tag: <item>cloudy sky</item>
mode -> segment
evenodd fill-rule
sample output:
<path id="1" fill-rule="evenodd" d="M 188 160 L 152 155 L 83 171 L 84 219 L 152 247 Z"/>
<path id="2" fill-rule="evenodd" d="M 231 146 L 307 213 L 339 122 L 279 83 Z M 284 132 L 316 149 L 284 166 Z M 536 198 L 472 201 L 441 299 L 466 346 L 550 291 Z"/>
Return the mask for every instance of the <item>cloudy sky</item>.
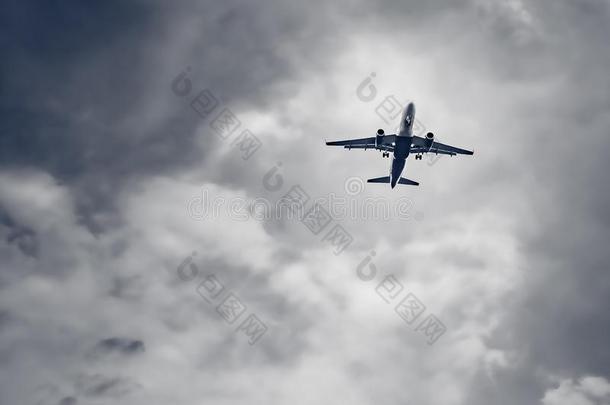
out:
<path id="1" fill-rule="evenodd" d="M 279 0 L 184 1 L 81 2 L 6 1 L 0 15 L 0 405 L 151 404 L 493 404 L 610 405 L 610 273 L 610 193 L 607 187 L 610 117 L 610 3 L 602 0 L 503 0 L 280 2 Z M 391 133 L 397 123 L 382 107 L 387 99 L 416 102 L 419 131 L 432 131 L 440 141 L 475 150 L 474 157 L 409 159 L 404 176 L 422 183 L 419 187 L 366 185 L 363 180 L 386 175 L 389 163 L 379 152 L 325 148 L 323 140 L 370 136 L 380 127 Z M 329 203 L 323 221 L 301 222 L 277 206 L 295 193 L 308 196 L 305 208 L 340 200 L 343 209 Z"/>

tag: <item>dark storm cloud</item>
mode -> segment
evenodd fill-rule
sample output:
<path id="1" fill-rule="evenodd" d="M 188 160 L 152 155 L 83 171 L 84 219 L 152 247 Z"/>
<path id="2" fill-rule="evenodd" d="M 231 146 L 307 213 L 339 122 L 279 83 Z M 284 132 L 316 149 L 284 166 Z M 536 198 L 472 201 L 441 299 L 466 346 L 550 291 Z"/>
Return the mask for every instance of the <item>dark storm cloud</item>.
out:
<path id="1" fill-rule="evenodd" d="M 0 160 L 4 166 L 35 167 L 48 171 L 58 178 L 78 188 L 77 196 L 84 216 L 83 220 L 95 229 L 96 225 L 92 218 L 96 211 L 112 205 L 112 196 L 131 174 L 159 169 L 201 156 L 187 147 L 195 124 L 186 118 L 170 117 L 153 131 L 137 139 L 136 126 L 123 125 L 130 119 L 138 120 L 137 108 L 146 98 L 147 89 L 157 81 L 170 79 L 156 77 L 150 72 L 157 62 L 150 52 L 157 36 L 163 35 L 154 29 L 160 23 L 158 10 L 143 3 L 106 2 L 95 6 L 86 6 L 76 2 L 49 3 L 37 6 L 26 2 L 10 2 L 2 14 L 6 34 L 2 57 L 7 63 L 3 64 L 2 73 L 4 91 L 0 100 L 0 112 L 3 125 L 0 143 Z"/>
<path id="2" fill-rule="evenodd" d="M 72 2 L 54 4 L 36 5 L 25 2 L 9 2 L 2 14 L 5 37 L 2 73 L 4 93 L 1 99 L 3 130 L 1 154 L 3 164 L 32 165 L 48 169 L 63 177 L 75 177 L 108 153 L 108 146 L 115 147 L 111 142 L 129 134 L 112 134 L 113 121 L 128 112 L 126 107 L 140 98 L 144 85 L 128 68 L 142 71 L 144 66 L 137 64 L 139 51 L 137 33 L 144 35 L 152 22 L 145 6 L 128 5 L 122 6 L 116 2 L 110 2 L 91 7 Z M 89 64 L 104 53 L 110 54 L 109 49 L 117 51 L 117 57 L 97 69 Z M 90 112 L 91 119 L 77 119 L 83 112 Z M 131 48 L 134 52 L 128 53 L 120 47 Z"/>
<path id="3" fill-rule="evenodd" d="M 341 52 L 349 34 L 379 33 L 400 50 L 426 52 L 437 67 L 435 80 L 443 86 L 457 83 L 445 102 L 488 125 L 484 153 L 477 156 L 468 194 L 451 184 L 426 204 L 426 224 L 445 229 L 429 212 L 447 213 L 449 203 L 470 217 L 475 209 L 494 209 L 517 221 L 518 250 L 525 267 L 523 284 L 508 300 L 493 304 L 501 320 L 484 341 L 486 348 L 513 354 L 507 366 L 489 373 L 478 370 L 466 390 L 465 404 L 537 404 L 548 386 L 548 375 L 610 374 L 608 298 L 610 294 L 608 241 L 610 237 L 610 193 L 607 189 L 609 108 L 610 17 L 607 2 L 588 0 L 583 2 L 543 1 L 538 3 L 455 1 L 348 3 L 336 5 L 288 5 L 278 2 L 183 3 L 109 2 L 85 6 L 73 1 L 38 5 L 12 1 L 0 11 L 1 37 L 0 168 L 31 167 L 48 171 L 70 190 L 77 203 L 79 220 L 96 233 L 121 223 L 115 200 L 120 191 L 149 176 L 173 174 L 188 170 L 225 187 L 277 198 L 293 184 L 303 182 L 314 198 L 325 190 L 320 181 L 327 169 L 314 168 L 324 128 L 306 110 L 288 111 L 278 107 L 285 98 L 298 98 L 302 69 L 313 69 L 324 82 L 331 52 Z M 291 299 L 292 290 L 279 292 L 271 284 L 288 266 L 306 261 L 309 248 L 318 242 L 308 235 L 297 236 L 283 223 L 265 223 L 267 233 L 278 242 L 276 268 L 255 275 L 251 267 L 230 265 L 226 257 L 200 260 L 200 267 L 216 271 L 271 327 L 254 353 L 234 349 L 238 336 L 211 310 L 201 315 L 198 295 L 155 314 L 173 334 L 185 333 L 199 326 L 193 322 L 209 322 L 217 339 L 196 356 L 200 371 L 237 371 L 244 366 L 298 366 L 312 347 L 306 336 L 327 319 L 326 308 L 304 305 Z M 170 83 L 186 66 L 190 66 L 194 91 L 208 87 L 232 109 L 271 112 L 280 122 L 301 131 L 285 141 L 265 144 L 264 159 L 241 162 L 217 156 L 218 142 L 208 130 L 206 148 L 197 147 L 199 117 L 171 91 Z M 473 245 L 465 249 L 438 241 L 430 254 L 447 266 L 476 274 L 494 271 L 494 261 Z M 118 398 L 137 390 L 137 384 L 128 378 L 88 373 L 77 381 L 77 397 Z M 409 224 L 379 225 L 358 223 L 355 246 L 366 250 L 384 235 L 396 249 L 420 238 Z M 37 258 L 41 242 L 35 230 L 19 223 L 0 209 L 0 236 L 29 258 Z M 113 275 L 104 292 L 130 306 L 147 296 L 142 274 Z M 105 354 L 134 355 L 144 351 L 144 341 L 124 336 L 100 340 L 95 349 Z M 284 161 L 286 186 L 276 195 L 263 188 L 262 179 L 279 155 Z M 311 280 L 336 309 L 344 310 L 346 298 L 313 275 Z M 381 373 L 361 359 L 347 367 L 355 379 Z M 469 83 L 490 82 L 497 86 L 465 100 L 461 92 Z M 112 246 L 110 256 L 127 256 L 133 239 Z M 513 85 L 533 97 L 507 105 L 506 98 L 521 100 L 518 94 L 503 91 Z M 11 328 L 9 312 L 0 311 L 0 335 Z M 406 264 L 388 259 L 388 268 L 401 274 Z M 525 206 L 506 210 L 501 201 L 526 201 Z M 94 262 L 96 274 L 115 264 Z M 71 395 L 60 402 L 64 405 L 77 403 Z M 323 119 L 333 119 L 329 108 L 325 110 Z M 332 82 L 324 90 L 333 93 Z"/>
<path id="4" fill-rule="evenodd" d="M 192 80 L 196 91 L 209 87 L 222 100 L 236 106 L 245 103 L 268 104 L 276 93 L 272 86 L 291 76 L 293 68 L 277 47 L 282 43 L 312 50 L 312 40 L 323 36 L 313 26 L 309 27 L 288 7 L 277 5 L 273 18 L 266 13 L 267 7 L 245 3 L 188 2 L 169 7 L 163 3 L 145 2 L 122 3 L 113 1 L 91 6 L 73 2 L 50 3 L 42 5 L 13 1 L 5 6 L 0 17 L 4 32 L 2 44 L 2 75 L 0 161 L 3 167 L 35 167 L 45 170 L 74 187 L 81 219 L 92 231 L 99 231 L 117 222 L 100 218 L 100 213 L 113 210 L 114 197 L 132 177 L 158 173 L 169 174 L 178 169 L 192 166 L 202 161 L 218 141 L 211 136 L 205 149 L 194 147 L 195 130 L 202 120 L 170 91 L 170 82 L 188 65 L 192 66 Z M 158 107 L 162 110 L 152 118 L 144 112 Z M 189 29 L 199 31 L 195 37 L 187 36 Z M 200 18 L 192 19 L 193 13 L 202 13 Z M 301 39 L 303 29 L 308 35 Z"/>

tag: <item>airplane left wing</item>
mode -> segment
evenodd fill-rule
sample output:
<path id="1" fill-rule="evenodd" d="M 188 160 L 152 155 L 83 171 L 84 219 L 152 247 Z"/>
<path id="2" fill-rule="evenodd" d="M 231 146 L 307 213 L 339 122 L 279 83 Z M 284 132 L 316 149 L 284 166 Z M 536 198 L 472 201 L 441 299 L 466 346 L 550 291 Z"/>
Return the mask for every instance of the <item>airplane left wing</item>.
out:
<path id="1" fill-rule="evenodd" d="M 473 155 L 474 151 L 471 151 L 459 148 L 433 141 L 429 148 L 426 143 L 426 139 L 418 136 L 413 136 L 413 145 L 411 149 L 411 153 L 431 153 L 451 155 L 463 154 L 464 155 Z"/>
<path id="2" fill-rule="evenodd" d="M 363 138 L 343 140 L 339 141 L 334 141 L 326 142 L 326 145 L 331 146 L 342 146 L 347 149 L 375 149 L 387 151 L 393 151 L 395 139 L 396 135 L 392 134 L 393 135 L 384 135 L 381 139 L 381 143 L 376 143 L 376 137 Z"/>

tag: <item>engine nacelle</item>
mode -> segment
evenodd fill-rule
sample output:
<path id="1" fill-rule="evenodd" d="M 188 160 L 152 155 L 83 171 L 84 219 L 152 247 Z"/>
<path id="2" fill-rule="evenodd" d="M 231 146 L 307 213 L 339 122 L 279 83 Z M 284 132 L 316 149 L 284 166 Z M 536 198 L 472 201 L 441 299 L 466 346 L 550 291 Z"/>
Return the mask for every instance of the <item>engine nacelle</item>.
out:
<path id="1" fill-rule="evenodd" d="M 427 149 L 430 149 L 434 141 L 434 135 L 432 132 L 428 132 L 425 137 L 425 145 Z"/>
<path id="2" fill-rule="evenodd" d="M 383 141 L 384 131 L 383 129 L 378 129 L 376 134 L 375 145 L 377 147 L 381 146 Z"/>

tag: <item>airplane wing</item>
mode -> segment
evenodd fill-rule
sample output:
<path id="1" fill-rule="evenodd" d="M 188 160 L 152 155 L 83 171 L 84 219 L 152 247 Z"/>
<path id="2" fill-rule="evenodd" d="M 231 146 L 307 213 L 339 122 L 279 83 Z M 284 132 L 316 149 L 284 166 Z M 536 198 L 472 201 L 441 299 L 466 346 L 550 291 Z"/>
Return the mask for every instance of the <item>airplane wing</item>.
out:
<path id="1" fill-rule="evenodd" d="M 431 153 L 451 155 L 463 154 L 464 155 L 473 155 L 474 151 L 471 151 L 455 147 L 437 142 L 435 140 L 429 148 L 426 145 L 426 141 L 424 138 L 417 136 L 413 136 L 413 145 L 410 152 L 413 153 Z"/>
<path id="2" fill-rule="evenodd" d="M 376 137 L 343 140 L 341 141 L 334 141 L 326 142 L 326 145 L 331 146 L 342 146 L 347 149 L 375 149 L 387 151 L 394 151 L 395 133 L 390 135 L 384 135 L 382 138 L 382 142 L 380 145 L 376 145 Z"/>

